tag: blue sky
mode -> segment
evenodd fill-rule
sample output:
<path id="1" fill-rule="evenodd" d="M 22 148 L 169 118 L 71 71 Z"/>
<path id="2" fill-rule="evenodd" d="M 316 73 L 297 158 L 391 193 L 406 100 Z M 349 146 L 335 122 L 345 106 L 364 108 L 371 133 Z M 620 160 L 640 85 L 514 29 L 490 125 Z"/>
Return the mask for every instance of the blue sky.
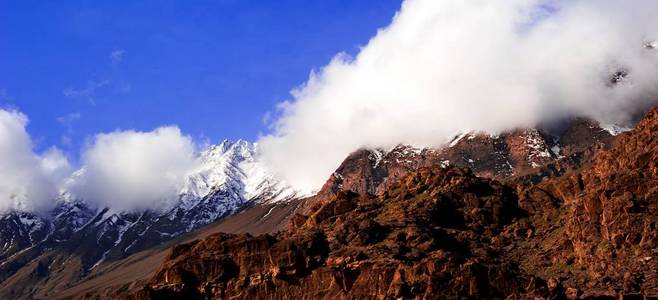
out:
<path id="1" fill-rule="evenodd" d="M 18 109 L 30 118 L 28 129 L 34 139 L 38 151 L 56 145 L 74 156 L 88 138 L 99 132 L 132 129 L 146 131 L 164 125 L 176 124 L 186 133 L 198 139 L 209 139 L 212 143 L 225 138 L 255 140 L 259 134 L 268 131 L 262 120 L 267 111 L 273 111 L 277 103 L 289 98 L 289 91 L 306 80 L 311 70 L 327 64 L 334 55 L 342 51 L 354 54 L 382 27 L 388 25 L 400 5 L 401 0 L 268 0 L 160 1 L 16 1 L 0 0 L 0 107 Z"/>

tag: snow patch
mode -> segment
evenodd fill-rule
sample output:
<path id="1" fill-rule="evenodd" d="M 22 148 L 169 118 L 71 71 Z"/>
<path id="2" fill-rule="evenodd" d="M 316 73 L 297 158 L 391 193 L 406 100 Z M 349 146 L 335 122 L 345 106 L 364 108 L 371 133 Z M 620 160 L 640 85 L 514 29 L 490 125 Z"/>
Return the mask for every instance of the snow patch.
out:
<path id="1" fill-rule="evenodd" d="M 613 124 L 600 124 L 600 127 L 609 133 L 614 136 L 616 136 L 622 133 L 630 131 L 633 128 L 625 127 Z"/>
<path id="2" fill-rule="evenodd" d="M 470 132 L 465 132 L 467 133 L 463 133 L 455 137 L 450 143 L 448 147 L 450 147 L 450 148 L 455 146 L 464 138 L 470 134 Z"/>
<path id="3" fill-rule="evenodd" d="M 448 168 L 446 167 L 450 166 L 450 161 L 448 160 L 444 160 L 440 162 L 441 169 L 442 168 Z"/>

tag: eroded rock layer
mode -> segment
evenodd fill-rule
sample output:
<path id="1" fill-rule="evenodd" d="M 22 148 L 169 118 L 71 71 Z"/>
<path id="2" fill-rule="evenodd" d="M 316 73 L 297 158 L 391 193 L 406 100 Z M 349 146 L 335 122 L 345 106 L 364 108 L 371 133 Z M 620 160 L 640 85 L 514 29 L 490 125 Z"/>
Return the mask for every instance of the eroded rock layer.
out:
<path id="1" fill-rule="evenodd" d="M 176 246 L 156 274 L 143 289 L 128 298 L 135 299 L 197 298 L 202 299 L 447 299 L 461 298 L 510 299 L 644 298 L 658 295 L 658 233 L 658 108 L 650 112 L 633 131 L 622 135 L 609 147 L 594 154 L 592 149 L 581 150 L 578 165 L 562 161 L 550 167 L 551 161 L 522 176 L 509 178 L 503 182 L 478 177 L 468 169 L 441 164 L 422 166 L 405 172 L 386 184 L 352 180 L 354 187 L 344 185 L 311 204 L 307 210 L 291 219 L 288 229 L 275 234 L 261 236 L 217 234 L 198 241 Z M 592 152 L 590 156 L 581 156 L 587 151 Z"/>

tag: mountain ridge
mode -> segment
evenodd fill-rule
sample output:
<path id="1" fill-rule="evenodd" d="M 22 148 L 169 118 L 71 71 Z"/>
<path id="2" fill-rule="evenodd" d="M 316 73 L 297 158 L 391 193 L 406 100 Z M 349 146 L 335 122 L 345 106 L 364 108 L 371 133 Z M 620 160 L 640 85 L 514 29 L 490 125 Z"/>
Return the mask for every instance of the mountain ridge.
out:
<path id="1" fill-rule="evenodd" d="M 100 264 L 120 262 L 188 232 L 192 232 L 215 220 L 230 219 L 233 213 L 245 210 L 249 216 L 252 211 L 260 213 L 247 218 L 243 226 L 251 227 L 260 222 L 272 227 L 267 230 L 258 229 L 257 233 L 271 232 L 286 228 L 286 222 L 298 223 L 297 214 L 309 213 L 344 192 L 349 191 L 376 196 L 399 184 L 399 180 L 419 169 L 431 167 L 458 167 L 472 168 L 475 175 L 501 180 L 536 181 L 547 176 L 558 176 L 589 161 L 593 154 L 609 145 L 616 138 L 596 123 L 586 119 L 577 118 L 572 120 L 560 131 L 549 131 L 542 129 L 522 129 L 494 135 L 473 132 L 460 135 L 445 147 L 420 149 L 402 145 L 389 150 L 369 149 L 358 150 L 346 158 L 317 194 L 310 196 L 296 193 L 280 182 L 270 172 L 263 172 L 254 156 L 257 146 L 244 141 L 226 142 L 208 148 L 204 153 L 204 162 L 187 181 L 183 189 L 180 205 L 169 210 L 165 216 L 147 212 L 118 215 L 106 212 L 98 212 L 91 217 L 83 205 L 73 205 L 74 210 L 61 212 L 71 221 L 90 226 L 84 237 L 73 242 L 76 246 L 66 250 L 68 254 L 60 258 L 41 255 L 37 250 L 21 262 L 24 267 L 29 262 L 38 262 L 29 273 L 11 277 L 11 283 L 5 282 L 5 296 L 29 295 L 41 298 L 50 297 L 54 291 L 68 290 L 102 274 L 94 271 Z M 67 278 L 58 278 L 65 286 L 55 285 L 48 279 L 51 270 L 43 271 L 40 279 L 33 281 L 36 271 L 64 259 L 69 268 L 80 268 L 80 275 L 72 274 Z M 80 240 L 88 241 L 86 246 L 104 244 L 103 251 L 79 251 Z M 48 291 L 42 288 L 31 290 L 22 287 L 33 287 L 43 280 L 50 281 Z M 293 207 L 277 204 L 304 198 Z M 234 227 L 226 227 L 223 231 L 242 232 Z M 14 268 L 17 272 L 24 273 L 19 262 Z M 237 201 L 223 203 L 221 199 L 233 199 Z M 62 231 L 74 236 L 70 228 Z M 82 260 L 75 263 L 70 262 L 70 258 Z M 271 217 L 278 222 L 270 223 Z M 239 197 L 235 195 L 257 195 Z M 236 219 L 244 218 L 237 214 Z"/>
<path id="2" fill-rule="evenodd" d="M 83 201 L 76 199 L 65 193 L 58 201 L 58 205 L 45 217 L 34 214 L 21 212 L 10 213 L 0 217 L 0 236 L 5 243 L 0 250 L 0 282 L 7 280 L 32 262 L 38 262 L 42 271 L 23 276 L 24 284 L 13 284 L 11 288 L 3 288 L 2 294 L 12 296 L 15 288 L 17 294 L 30 294 L 30 290 L 22 290 L 46 279 L 51 272 L 62 272 L 63 268 L 74 268 L 78 270 L 62 282 L 75 282 L 87 276 L 99 265 L 108 260 L 116 260 L 155 246 L 188 232 L 195 230 L 238 211 L 250 203 L 268 202 L 273 203 L 290 201 L 296 196 L 295 191 L 275 179 L 256 158 L 257 150 L 256 145 L 241 140 L 234 142 L 226 140 L 220 144 L 209 148 L 201 154 L 201 164 L 188 178 L 180 193 L 180 200 L 173 207 L 160 211 L 114 211 L 110 208 L 94 208 Z"/>
<path id="3" fill-rule="evenodd" d="M 228 298 L 302 298 L 325 299 L 382 298 L 553 299 L 646 299 L 658 296 L 658 278 L 655 274 L 658 239 L 655 232 L 658 195 L 658 106 L 631 131 L 623 134 L 583 160 L 580 164 L 557 174 L 548 173 L 540 181 L 527 181 L 520 177 L 512 178 L 505 183 L 476 176 L 470 169 L 447 165 L 419 168 L 402 176 L 376 195 L 368 192 L 368 181 L 355 182 L 362 194 L 344 188 L 315 203 L 306 213 L 294 216 L 287 230 L 269 235 L 255 236 L 218 233 L 202 239 L 173 247 L 167 259 L 146 285 L 126 299 L 158 299 L 172 297 L 218 299 Z M 364 162 L 363 155 L 356 155 L 351 161 Z M 376 155 L 372 157 L 377 167 L 382 160 Z"/>

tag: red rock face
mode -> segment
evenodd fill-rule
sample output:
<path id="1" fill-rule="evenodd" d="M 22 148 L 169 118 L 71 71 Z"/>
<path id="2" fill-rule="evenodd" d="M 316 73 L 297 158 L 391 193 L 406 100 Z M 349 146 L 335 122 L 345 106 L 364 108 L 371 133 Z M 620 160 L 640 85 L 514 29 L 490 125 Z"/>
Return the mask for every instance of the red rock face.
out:
<path id="1" fill-rule="evenodd" d="M 542 155 L 551 144 L 539 131 L 521 131 L 495 137 L 469 136 L 455 143 L 451 149 L 415 151 L 400 149 L 381 155 L 360 151 L 351 156 L 327 183 L 318 201 L 314 201 L 305 212 L 292 218 L 287 230 L 276 234 L 260 236 L 218 234 L 199 241 L 175 247 L 167 260 L 148 284 L 130 299 L 206 298 L 213 299 L 372 299 L 468 298 L 473 299 L 604 299 L 617 298 L 632 299 L 658 295 L 658 233 L 658 111 L 657 107 L 631 132 L 621 135 L 616 141 L 586 122 L 578 122 L 559 137 L 561 148 L 560 157 Z M 503 149 L 513 175 L 527 167 L 527 173 L 512 176 L 494 168 L 500 162 L 479 151 L 475 144 L 485 145 L 485 149 Z M 441 163 L 447 158 L 460 156 L 489 162 L 475 172 Z M 476 176 L 505 177 L 503 183 Z"/>
<path id="2" fill-rule="evenodd" d="M 353 153 L 346 159 L 325 184 L 316 198 L 325 198 L 340 191 L 352 191 L 361 194 L 380 194 L 406 175 L 422 167 L 444 167 L 449 165 L 470 168 L 477 176 L 505 181 L 513 178 L 535 175 L 552 171 L 551 176 L 561 175 L 568 170 L 573 170 L 590 161 L 596 152 L 612 143 L 614 137 L 598 126 L 595 122 L 579 118 L 568 123 L 564 129 L 551 131 L 532 129 L 517 130 L 496 136 L 482 133 L 468 133 L 457 137 L 448 145 L 435 149 L 419 149 L 401 145 L 389 151 L 361 149 Z"/>
<path id="3" fill-rule="evenodd" d="M 549 251 L 556 261 L 553 265 L 563 265 L 560 275 L 569 278 L 569 284 L 583 286 L 582 290 L 592 293 L 613 293 L 612 289 L 629 292 L 643 291 L 654 295 L 658 294 L 657 262 L 658 234 L 656 227 L 658 219 L 658 107 L 647 115 L 632 132 L 620 136 L 612 148 L 597 155 L 592 165 L 580 171 L 532 187 L 527 201 L 536 203 L 547 200 L 554 203 L 554 209 L 546 209 L 542 212 L 559 210 L 559 214 L 554 221 L 561 227 L 547 226 L 537 220 L 545 235 L 560 235 L 563 245 L 537 244 Z M 544 195 L 532 197 L 539 192 Z"/>
<path id="4" fill-rule="evenodd" d="M 260 299 L 269 297 L 297 299 L 386 298 L 434 298 L 440 294 L 449 297 L 498 297 L 502 295 L 550 295 L 549 291 L 541 287 L 524 289 L 531 277 L 518 276 L 516 268 L 504 261 L 496 261 L 502 248 L 489 246 L 491 239 L 505 232 L 506 226 L 524 215 L 517 207 L 513 190 L 490 180 L 478 178 L 467 170 L 450 167 L 446 169 L 424 168 L 407 176 L 398 184 L 377 197 L 342 191 L 306 216 L 299 216 L 287 231 L 271 236 L 252 237 L 219 234 L 195 243 L 174 247 L 168 260 L 144 290 L 134 295 L 134 299 L 177 297 L 225 299 L 230 298 Z"/>

